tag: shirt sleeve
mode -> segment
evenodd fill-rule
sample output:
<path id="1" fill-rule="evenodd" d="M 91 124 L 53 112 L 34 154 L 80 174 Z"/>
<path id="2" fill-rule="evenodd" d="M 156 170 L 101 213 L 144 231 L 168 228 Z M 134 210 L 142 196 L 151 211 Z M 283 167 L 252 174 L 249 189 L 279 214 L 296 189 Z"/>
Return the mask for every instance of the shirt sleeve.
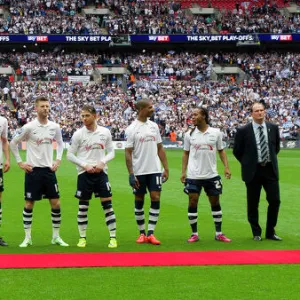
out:
<path id="1" fill-rule="evenodd" d="M 190 132 L 186 132 L 184 136 L 184 150 L 186 151 L 190 151 Z"/>
<path id="2" fill-rule="evenodd" d="M 221 131 L 218 130 L 217 142 L 216 144 L 217 150 L 223 150 L 224 148 L 222 137 L 222 135 Z"/>
<path id="3" fill-rule="evenodd" d="M 56 154 L 56 158 L 57 160 L 61 160 L 62 159 L 63 151 L 63 142 L 61 130 L 58 124 L 56 131 L 56 135 L 55 138 L 57 145 Z"/>
<path id="4" fill-rule="evenodd" d="M 125 134 L 126 141 L 125 146 L 125 148 L 133 148 L 134 146 L 134 138 L 133 131 L 130 127 L 126 129 Z"/>
<path id="5" fill-rule="evenodd" d="M 10 148 L 17 162 L 18 163 L 22 162 L 22 158 L 21 158 L 19 153 L 18 144 L 23 141 L 27 141 L 29 137 L 30 132 L 30 128 L 28 126 L 24 125 L 21 129 L 14 137 L 11 141 L 10 144 Z"/>
<path id="6" fill-rule="evenodd" d="M 111 160 L 115 157 L 115 152 L 112 140 L 111 132 L 108 129 L 107 137 L 108 137 L 106 145 L 106 149 L 107 153 L 106 154 L 101 160 L 104 164 Z"/>
<path id="7" fill-rule="evenodd" d="M 156 123 L 157 137 L 157 144 L 162 143 L 162 140 L 158 125 Z"/>
<path id="8" fill-rule="evenodd" d="M 79 148 L 79 144 L 80 140 L 78 134 L 75 132 L 71 139 L 70 145 L 67 152 L 67 159 L 73 163 L 83 168 L 85 167 L 86 163 L 83 161 L 77 158 L 76 154 L 77 154 Z"/>
<path id="9" fill-rule="evenodd" d="M 1 137 L 7 139 L 8 135 L 8 122 L 5 118 L 4 125 L 4 127 L 2 131 Z"/>

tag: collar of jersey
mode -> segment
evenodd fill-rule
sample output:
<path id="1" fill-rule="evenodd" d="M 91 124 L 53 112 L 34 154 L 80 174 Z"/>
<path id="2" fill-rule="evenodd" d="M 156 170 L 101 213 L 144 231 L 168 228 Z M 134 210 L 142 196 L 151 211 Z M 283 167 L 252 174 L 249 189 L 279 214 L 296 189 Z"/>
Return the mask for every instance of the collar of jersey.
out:
<path id="1" fill-rule="evenodd" d="M 204 135 L 205 134 L 209 133 L 211 127 L 209 126 L 205 132 L 200 131 L 196 126 L 195 131 L 195 133 L 199 133 Z"/>
<path id="2" fill-rule="evenodd" d="M 48 119 L 46 124 L 41 124 L 37 118 L 36 120 L 38 127 L 45 127 L 49 125 L 49 121 Z"/>
<path id="3" fill-rule="evenodd" d="M 86 132 L 93 133 L 97 131 L 99 127 L 98 123 L 97 126 L 95 130 L 93 131 L 89 130 L 84 126 Z"/>

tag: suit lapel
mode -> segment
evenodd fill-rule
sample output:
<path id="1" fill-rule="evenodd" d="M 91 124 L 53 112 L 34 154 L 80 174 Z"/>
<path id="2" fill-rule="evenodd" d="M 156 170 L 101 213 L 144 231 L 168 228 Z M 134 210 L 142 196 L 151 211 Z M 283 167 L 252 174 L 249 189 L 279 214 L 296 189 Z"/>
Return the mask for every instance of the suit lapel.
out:
<path id="1" fill-rule="evenodd" d="M 256 149 L 256 142 L 253 126 L 251 122 L 249 125 L 249 131 L 251 139 L 252 139 L 251 144 L 254 144 Z"/>
<path id="2" fill-rule="evenodd" d="M 251 150 L 253 155 L 256 159 L 257 161 L 257 154 L 258 156 L 257 149 L 257 144 L 255 136 L 252 121 L 249 125 L 248 129 L 249 133 L 249 137 L 251 140 L 249 144 L 248 144 L 251 149 L 253 150 Z"/>
<path id="3" fill-rule="evenodd" d="M 271 135 L 271 127 L 270 123 L 266 122 L 267 134 L 269 147 L 270 149 Z"/>

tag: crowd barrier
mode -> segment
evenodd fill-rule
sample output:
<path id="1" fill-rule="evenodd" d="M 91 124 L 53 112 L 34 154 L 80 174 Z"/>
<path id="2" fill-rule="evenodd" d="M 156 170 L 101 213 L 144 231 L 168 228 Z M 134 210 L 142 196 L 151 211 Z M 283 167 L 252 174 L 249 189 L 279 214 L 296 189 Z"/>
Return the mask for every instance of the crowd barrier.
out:
<path id="1" fill-rule="evenodd" d="M 280 147 L 284 149 L 295 149 L 300 148 L 300 140 L 298 139 L 296 140 L 284 140 L 280 142 Z M 182 141 L 178 141 L 174 142 L 168 140 L 164 140 L 163 143 L 165 149 L 183 149 L 183 143 Z M 124 150 L 125 148 L 125 141 L 113 141 L 114 148 L 117 150 Z M 233 144 L 233 140 L 229 140 L 227 141 L 223 141 L 225 149 L 226 148 L 232 148 Z M 26 142 L 23 142 L 19 144 L 19 148 L 22 150 L 26 150 Z M 69 142 L 64 142 L 64 149 L 68 149 L 69 147 Z M 53 149 L 56 149 L 57 145 L 55 141 L 53 144 Z"/>

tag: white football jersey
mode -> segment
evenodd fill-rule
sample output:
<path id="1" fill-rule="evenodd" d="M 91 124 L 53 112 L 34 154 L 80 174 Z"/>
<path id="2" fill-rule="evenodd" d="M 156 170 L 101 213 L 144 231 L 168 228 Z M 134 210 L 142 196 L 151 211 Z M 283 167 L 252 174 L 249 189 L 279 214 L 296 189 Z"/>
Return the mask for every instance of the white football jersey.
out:
<path id="1" fill-rule="evenodd" d="M 84 165 L 90 165 L 95 166 L 99 163 L 102 162 L 106 164 L 115 157 L 115 152 L 112 141 L 112 137 L 110 131 L 106 128 L 98 125 L 95 131 L 90 131 L 84 126 L 76 131 L 72 137 L 70 146 L 67 153 L 67 158 L 72 162 L 77 165 L 78 174 L 85 172 Z M 104 170 L 104 172 L 107 172 L 107 164 Z"/>
<path id="2" fill-rule="evenodd" d="M 8 124 L 7 119 L 1 116 L 0 117 L 0 137 L 1 135 L 0 144 L 0 169 L 4 168 L 3 167 L 3 155 L 2 146 L 3 148 L 2 142 L 2 138 L 3 138 L 7 139 L 8 135 Z"/>
<path id="3" fill-rule="evenodd" d="M 158 173 L 162 171 L 160 160 L 158 156 L 158 151 L 157 144 L 162 143 L 162 141 L 158 126 L 157 124 L 149 120 L 142 122 L 136 120 L 125 130 L 126 139 L 126 143 L 125 148 L 133 148 L 132 159 L 133 166 L 133 170 L 135 175 L 142 175 Z"/>
<path id="4" fill-rule="evenodd" d="M 22 158 L 20 156 L 18 148 L 18 144 L 23 141 L 26 141 L 26 163 L 30 164 L 33 167 L 52 167 L 53 163 L 53 143 L 55 140 L 57 144 L 56 155 L 56 159 L 62 160 L 63 148 L 63 144 L 61 130 L 58 124 L 48 120 L 47 124 L 42 124 L 36 119 L 26 124 L 25 124 L 12 140 L 10 144 L 10 148 L 18 163 L 22 162 Z"/>
<path id="5" fill-rule="evenodd" d="M 189 152 L 188 164 L 187 171 L 187 178 L 194 179 L 209 179 L 218 176 L 216 158 L 216 152 L 223 149 L 222 134 L 219 129 L 210 127 L 204 133 L 200 131 L 196 128 L 192 133 L 192 135 L 190 131 L 185 134 L 184 141 L 184 150 Z"/>

